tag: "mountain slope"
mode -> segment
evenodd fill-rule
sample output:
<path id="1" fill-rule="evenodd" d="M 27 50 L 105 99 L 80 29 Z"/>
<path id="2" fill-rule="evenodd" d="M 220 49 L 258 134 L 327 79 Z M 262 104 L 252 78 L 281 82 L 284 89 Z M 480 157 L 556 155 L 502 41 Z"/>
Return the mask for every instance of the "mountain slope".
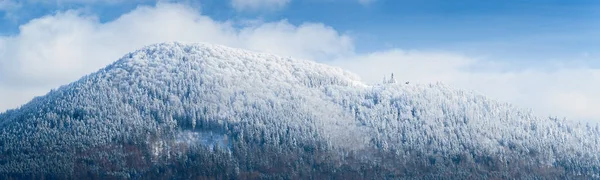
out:
<path id="1" fill-rule="evenodd" d="M 327 177 L 348 178 L 530 178 L 534 177 L 599 178 L 600 166 L 600 128 L 573 124 L 554 118 L 540 118 L 510 105 L 497 102 L 476 94 L 451 88 L 441 84 L 421 85 L 388 84 L 371 86 L 363 84 L 356 76 L 343 70 L 316 63 L 208 44 L 164 43 L 150 46 L 127 55 L 120 60 L 97 72 L 33 100 L 19 109 L 0 114 L 0 173 L 7 177 L 108 178 L 180 177 L 255 178 L 323 178 Z"/>

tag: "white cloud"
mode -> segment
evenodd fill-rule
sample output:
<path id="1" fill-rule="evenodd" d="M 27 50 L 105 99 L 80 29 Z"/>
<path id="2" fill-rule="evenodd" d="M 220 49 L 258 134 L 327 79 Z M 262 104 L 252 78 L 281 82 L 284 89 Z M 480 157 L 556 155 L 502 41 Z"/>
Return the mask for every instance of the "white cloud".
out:
<path id="1" fill-rule="evenodd" d="M 593 82 L 600 82 L 600 69 L 584 68 L 559 68 L 553 71 L 532 68 L 512 71 L 496 71 L 492 69 L 485 71 L 473 71 L 473 67 L 478 67 L 482 64 L 495 64 L 495 63 L 450 53 L 410 51 L 404 51 L 395 49 L 358 56 L 350 60 L 339 60 L 331 63 L 357 73 L 365 82 L 378 83 L 393 72 L 396 79 L 401 82 L 406 81 L 420 83 L 427 83 L 440 81 L 461 88 L 473 90 L 492 98 L 505 102 L 511 102 L 522 108 L 532 108 L 539 116 L 555 116 L 584 121 L 600 121 L 600 113 L 597 109 L 600 105 L 600 84 Z"/>
<path id="2" fill-rule="evenodd" d="M 9 87 L 0 85 L 0 113 L 5 110 L 15 108 L 31 100 L 34 96 L 38 96 L 43 95 L 50 91 L 51 87 L 47 87 L 41 86 L 37 87 L 25 87 L 27 88 L 19 87 Z"/>
<path id="3" fill-rule="evenodd" d="M 253 49 L 270 52 L 278 54 L 285 55 L 314 60 L 324 60 L 331 59 L 342 56 L 347 56 L 353 53 L 353 45 L 350 37 L 339 34 L 336 30 L 322 24 L 309 23 L 298 26 L 294 26 L 286 21 L 279 21 L 281 22 L 267 23 L 242 29 L 239 34 L 240 39 L 244 46 Z"/>
<path id="4" fill-rule="evenodd" d="M 10 11 L 19 7 L 20 7 L 20 4 L 12 0 L 0 0 L 0 12 L 5 11 Z"/>
<path id="5" fill-rule="evenodd" d="M 159 3 L 156 7 L 140 7 L 110 22 L 100 23 L 96 17 L 87 15 L 76 11 L 68 11 L 35 19 L 20 27 L 20 34 L 13 36 L 0 37 L 0 88 L 25 89 L 44 87 L 54 87 L 74 81 L 84 75 L 92 72 L 116 60 L 126 53 L 150 44 L 169 41 L 207 42 L 310 59 L 336 58 L 352 52 L 352 43 L 348 36 L 340 34 L 333 29 L 322 24 L 308 23 L 297 26 L 292 25 L 285 21 L 262 23 L 245 26 L 241 29 L 235 29 L 233 22 L 219 22 L 201 14 L 197 11 L 183 5 Z M 21 99 L 3 99 L 0 103 L 2 107 L 15 107 L 26 102 Z M 13 95 L 20 91 L 8 91 L 7 96 Z M 37 91 L 36 95 L 42 95 L 50 89 L 44 91 Z M 26 94 L 30 99 L 33 94 Z"/>
<path id="6" fill-rule="evenodd" d="M 231 4 L 233 8 L 239 11 L 249 11 L 268 10 L 275 10 L 280 9 L 286 6 L 290 1 L 291 0 L 231 0 Z"/>
<path id="7" fill-rule="evenodd" d="M 382 80 L 384 76 L 389 76 L 391 72 L 400 75 L 398 80 L 404 80 L 419 83 L 423 83 L 441 81 L 445 82 L 452 81 L 462 72 L 459 69 L 471 63 L 473 60 L 467 57 L 457 55 L 448 53 L 435 52 L 406 51 L 398 49 L 393 49 L 389 50 L 377 52 L 364 55 L 360 55 L 347 59 L 342 59 L 331 62 L 330 64 L 342 67 L 360 75 L 364 82 L 378 83 Z"/>
<path id="8" fill-rule="evenodd" d="M 345 68 L 358 74 L 367 82 L 380 82 L 383 76 L 393 72 L 399 81 L 410 81 L 414 83 L 424 83 L 440 81 L 463 88 L 472 89 L 499 100 L 514 103 L 522 107 L 532 108 L 541 115 L 567 116 L 572 119 L 588 119 L 600 121 L 600 111 L 592 109 L 600 106 L 600 84 L 591 82 L 600 82 L 600 70 L 588 68 L 575 68 L 571 66 L 552 71 L 536 69 L 526 69 L 510 71 L 493 71 L 496 63 L 453 53 L 440 52 L 409 51 L 397 49 L 392 49 L 366 54 L 356 54 L 351 37 L 323 24 L 313 23 L 293 25 L 284 20 L 275 22 L 255 22 L 248 24 L 226 21 L 216 21 L 184 5 L 159 3 L 156 7 L 142 6 L 112 21 L 99 23 L 98 18 L 75 11 L 67 11 L 33 20 L 21 26 L 19 35 L 0 37 L 0 111 L 23 104 L 34 96 L 44 95 L 50 89 L 71 82 L 116 60 L 126 53 L 149 44 L 170 41 L 207 42 L 309 59 L 319 60 Z M 491 71 L 472 71 L 473 67 L 478 67 L 483 64 L 492 64 Z"/>

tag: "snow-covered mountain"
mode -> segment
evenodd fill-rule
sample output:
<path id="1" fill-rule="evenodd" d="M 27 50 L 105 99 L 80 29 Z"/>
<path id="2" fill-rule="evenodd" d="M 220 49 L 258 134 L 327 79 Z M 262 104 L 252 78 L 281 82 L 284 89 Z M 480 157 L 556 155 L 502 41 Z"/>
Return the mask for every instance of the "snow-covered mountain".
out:
<path id="1" fill-rule="evenodd" d="M 312 62 L 208 44 L 164 43 L 150 46 L 129 54 L 106 68 L 35 99 L 20 108 L 0 114 L 0 178 L 129 178 L 139 179 L 169 177 L 189 179 L 194 177 L 235 178 L 311 179 L 456 178 L 464 179 L 497 178 L 600 178 L 600 128 L 570 123 L 560 119 L 535 117 L 531 112 L 469 92 L 438 84 L 419 85 L 398 83 L 366 85 L 354 75 L 340 69 Z"/>

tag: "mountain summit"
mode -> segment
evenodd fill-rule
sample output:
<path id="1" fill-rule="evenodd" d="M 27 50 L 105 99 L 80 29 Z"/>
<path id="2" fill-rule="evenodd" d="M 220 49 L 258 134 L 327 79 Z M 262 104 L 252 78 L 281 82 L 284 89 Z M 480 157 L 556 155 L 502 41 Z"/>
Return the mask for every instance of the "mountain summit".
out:
<path id="1" fill-rule="evenodd" d="M 478 179 L 499 178 L 600 178 L 600 128 L 571 123 L 555 118 L 542 118 L 505 103 L 500 103 L 480 95 L 439 84 L 424 85 L 397 83 L 366 85 L 353 74 L 340 69 L 312 62 L 208 44 L 163 43 L 149 46 L 129 54 L 103 69 L 35 99 L 19 108 L 0 114 L 0 179 L 15 178 L 119 178 L 145 179 L 149 178 L 286 179 L 313 179 L 336 178 L 345 179 L 434 178 Z"/>

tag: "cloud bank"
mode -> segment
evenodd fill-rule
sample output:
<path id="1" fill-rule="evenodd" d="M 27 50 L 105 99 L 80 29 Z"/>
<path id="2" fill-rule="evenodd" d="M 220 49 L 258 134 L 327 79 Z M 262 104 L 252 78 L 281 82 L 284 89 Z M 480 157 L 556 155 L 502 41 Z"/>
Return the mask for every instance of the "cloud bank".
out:
<path id="1" fill-rule="evenodd" d="M 297 26 L 291 24 L 284 20 L 275 22 L 261 23 L 246 26 L 240 29 L 236 29 L 233 22 L 217 22 L 195 10 L 180 4 L 159 3 L 156 7 L 142 6 L 110 22 L 100 23 L 97 17 L 87 15 L 76 10 L 72 10 L 38 18 L 20 26 L 20 34 L 13 36 L 0 36 L 0 87 L 5 93 L 0 94 L 0 107 L 4 108 L 17 106 L 24 103 L 23 99 L 30 99 L 35 95 L 42 95 L 50 89 L 76 80 L 82 76 L 95 71 L 118 59 L 126 53 L 147 45 L 166 41 L 207 42 L 309 59 L 322 60 L 328 58 L 336 58 L 353 52 L 351 37 L 339 33 L 333 29 L 322 24 L 314 23 L 307 23 Z M 19 91 L 22 89 L 39 89 L 36 91 Z"/>
<path id="2" fill-rule="evenodd" d="M 551 71 L 533 68 L 521 68 L 517 71 L 497 71 L 492 68 L 488 71 L 473 71 L 474 67 L 484 64 L 493 64 L 493 61 L 483 60 L 454 53 L 392 49 L 387 49 L 364 54 L 355 52 L 352 37 L 324 24 L 316 23 L 292 24 L 284 20 L 272 22 L 261 22 L 249 24 L 230 21 L 216 21 L 195 9 L 179 4 L 159 3 L 155 6 L 141 6 L 110 22 L 100 22 L 97 17 L 74 10 L 62 12 L 38 18 L 20 26 L 19 34 L 12 36 L 0 36 L 0 111 L 17 107 L 35 96 L 43 95 L 51 89 L 76 80 L 80 77 L 95 71 L 118 59 L 126 53 L 150 44 L 168 41 L 207 42 L 313 60 L 342 67 L 356 73 L 369 83 L 377 83 L 390 73 L 394 73 L 397 80 L 417 83 L 442 82 L 463 88 L 471 89 L 499 100 L 510 102 L 522 107 L 532 108 L 541 115 L 567 116 L 571 119 L 600 121 L 600 113 L 592 108 L 600 106 L 600 84 L 591 82 L 600 82 L 600 70 L 591 68 L 561 68 Z M 261 0 L 252 2 L 265 3 L 274 2 Z"/>
<path id="3" fill-rule="evenodd" d="M 471 90 L 497 100 L 513 103 L 522 108 L 530 108 L 538 115 L 542 116 L 565 117 L 569 119 L 587 122 L 600 122 L 600 111 L 595 110 L 600 106 L 600 94 L 594 92 L 600 92 L 600 84 L 595 82 L 600 82 L 600 69 L 575 67 L 558 68 L 553 70 L 547 70 L 533 67 L 510 71 L 501 71 L 492 68 L 496 66 L 504 66 L 497 63 L 453 53 L 408 51 L 396 49 L 362 55 L 358 55 L 350 59 L 337 60 L 330 63 L 356 73 L 362 77 L 365 82 L 380 83 L 384 76 L 388 76 L 393 73 L 396 80 L 402 82 L 421 83 L 442 82 L 458 87 Z M 484 70 L 473 70 L 483 66 L 492 66 Z"/>

